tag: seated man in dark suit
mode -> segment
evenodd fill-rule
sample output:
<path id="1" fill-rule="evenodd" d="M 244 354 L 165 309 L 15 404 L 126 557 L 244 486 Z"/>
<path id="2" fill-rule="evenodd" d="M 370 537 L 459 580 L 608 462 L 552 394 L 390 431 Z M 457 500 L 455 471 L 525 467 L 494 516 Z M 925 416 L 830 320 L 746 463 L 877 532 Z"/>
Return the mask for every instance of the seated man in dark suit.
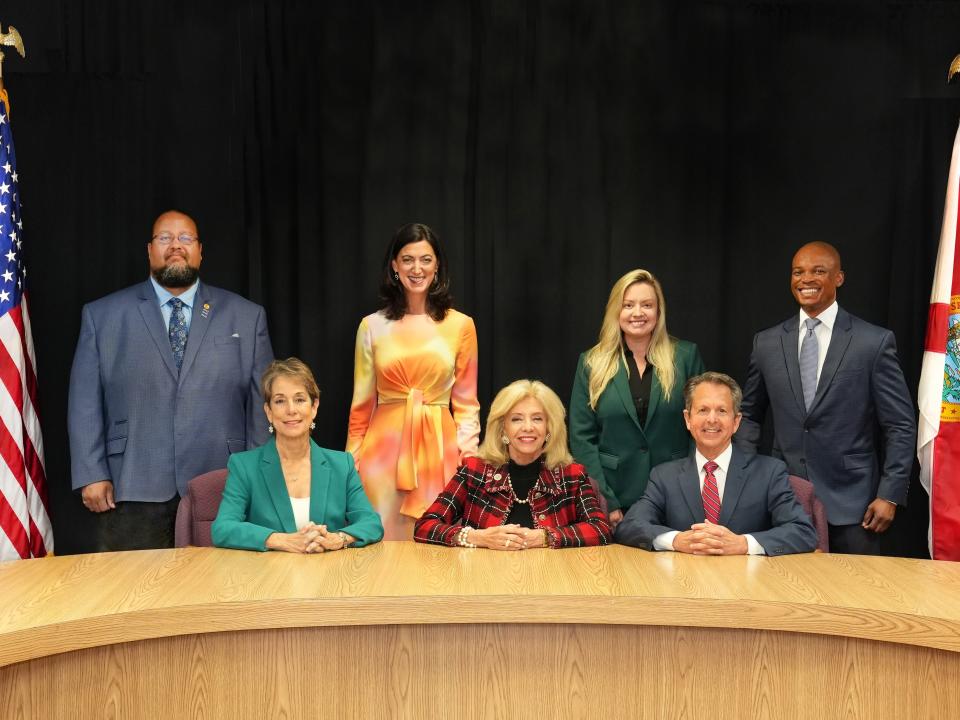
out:
<path id="1" fill-rule="evenodd" d="M 696 444 L 696 451 L 692 456 L 662 464 L 653 469 L 644 496 L 632 506 L 616 529 L 615 541 L 649 550 L 670 550 L 705 555 L 756 554 L 778 555 L 813 551 L 818 539 L 810 519 L 794 497 L 785 464 L 775 458 L 746 454 L 733 447 L 731 439 L 740 423 L 741 390 L 733 379 L 723 373 L 707 372 L 690 379 L 684 388 L 685 422 Z"/>

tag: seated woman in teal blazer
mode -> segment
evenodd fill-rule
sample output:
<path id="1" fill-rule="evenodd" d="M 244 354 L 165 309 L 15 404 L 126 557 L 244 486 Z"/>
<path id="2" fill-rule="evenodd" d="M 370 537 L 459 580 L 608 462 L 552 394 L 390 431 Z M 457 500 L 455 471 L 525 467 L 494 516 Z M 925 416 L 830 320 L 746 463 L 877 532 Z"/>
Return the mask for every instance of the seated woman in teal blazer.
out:
<path id="1" fill-rule="evenodd" d="M 297 553 L 313 553 L 339 550 L 349 546 L 357 547 L 380 541 L 383 536 L 382 523 L 365 494 L 352 457 L 347 453 L 321 448 L 310 439 L 319 402 L 319 389 L 309 368 L 296 357 L 281 361 L 273 361 L 262 376 L 261 387 L 269 429 L 276 436 L 259 448 L 231 455 L 228 464 L 228 477 L 218 514 L 212 526 L 212 538 L 215 546 L 254 550 L 278 550 Z"/>
<path id="2" fill-rule="evenodd" d="M 643 495 L 652 468 L 661 463 L 686 456 L 690 450 L 690 438 L 683 419 L 683 387 L 688 379 L 703 372 L 705 367 L 695 344 L 673 338 L 667 333 L 665 301 L 661 285 L 647 270 L 637 269 L 624 274 L 613 286 L 606 307 L 598 343 L 580 357 L 574 381 L 569 410 L 570 428 L 570 448 L 577 462 L 585 465 L 591 478 L 595 479 L 607 501 L 610 524 L 615 527 L 629 508 Z"/>

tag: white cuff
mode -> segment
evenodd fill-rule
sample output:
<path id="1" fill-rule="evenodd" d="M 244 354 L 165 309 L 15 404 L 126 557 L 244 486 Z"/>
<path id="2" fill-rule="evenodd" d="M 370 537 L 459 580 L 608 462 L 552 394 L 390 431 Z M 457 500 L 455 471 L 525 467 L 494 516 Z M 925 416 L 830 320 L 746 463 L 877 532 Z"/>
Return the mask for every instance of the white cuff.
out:
<path id="1" fill-rule="evenodd" d="M 674 551 L 673 540 L 679 533 L 679 531 L 670 531 L 654 537 L 652 545 L 654 549 L 660 551 Z"/>
<path id="2" fill-rule="evenodd" d="M 747 542 L 748 547 L 747 552 L 748 555 L 767 555 L 764 549 L 755 538 L 750 534 L 745 534 L 744 536 Z"/>

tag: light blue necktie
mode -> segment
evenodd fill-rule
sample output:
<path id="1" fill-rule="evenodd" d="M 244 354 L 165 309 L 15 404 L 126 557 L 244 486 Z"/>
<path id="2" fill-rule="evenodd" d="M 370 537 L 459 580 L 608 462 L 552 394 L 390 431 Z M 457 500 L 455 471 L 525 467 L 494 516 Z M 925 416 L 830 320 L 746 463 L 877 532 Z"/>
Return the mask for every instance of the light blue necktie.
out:
<path id="1" fill-rule="evenodd" d="M 800 376 L 802 384 L 805 407 L 809 411 L 816 394 L 817 384 L 817 375 L 819 355 L 819 344 L 814 329 L 821 321 L 815 318 L 806 318 L 805 323 L 807 330 L 801 345 L 799 360 Z"/>
<path id="2" fill-rule="evenodd" d="M 168 334 L 175 364 L 179 372 L 182 365 L 187 337 L 187 331 L 183 306 L 183 302 L 177 298 L 173 298 L 169 302 L 172 309 L 169 323 Z"/>

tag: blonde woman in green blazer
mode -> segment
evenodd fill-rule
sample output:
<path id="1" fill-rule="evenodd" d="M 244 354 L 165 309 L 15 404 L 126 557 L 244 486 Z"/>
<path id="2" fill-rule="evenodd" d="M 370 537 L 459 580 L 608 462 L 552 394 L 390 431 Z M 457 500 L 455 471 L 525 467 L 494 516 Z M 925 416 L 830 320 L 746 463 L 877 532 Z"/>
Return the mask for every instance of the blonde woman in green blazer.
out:
<path id="1" fill-rule="evenodd" d="M 297 358 L 271 362 L 260 381 L 266 416 L 273 438 L 259 448 L 231 455 L 228 464 L 228 475 L 220 508 L 211 529 L 214 544 L 220 547 L 265 551 L 274 550 L 298 553 L 320 553 L 377 542 L 383 537 L 383 524 L 365 494 L 352 457 L 347 453 L 321 448 L 309 438 L 319 401 L 319 390 L 310 369 Z"/>
<path id="2" fill-rule="evenodd" d="M 607 500 L 611 525 L 615 526 L 632 504 L 643 495 L 652 468 L 661 463 L 689 454 L 690 438 L 683 419 L 683 386 L 689 378 L 704 372 L 705 367 L 695 344 L 670 337 L 666 328 L 666 311 L 663 291 L 657 279 L 646 270 L 636 269 L 625 274 L 613 286 L 607 303 L 598 343 L 580 356 L 574 380 L 569 412 L 571 450 L 576 460 L 585 466 Z"/>

